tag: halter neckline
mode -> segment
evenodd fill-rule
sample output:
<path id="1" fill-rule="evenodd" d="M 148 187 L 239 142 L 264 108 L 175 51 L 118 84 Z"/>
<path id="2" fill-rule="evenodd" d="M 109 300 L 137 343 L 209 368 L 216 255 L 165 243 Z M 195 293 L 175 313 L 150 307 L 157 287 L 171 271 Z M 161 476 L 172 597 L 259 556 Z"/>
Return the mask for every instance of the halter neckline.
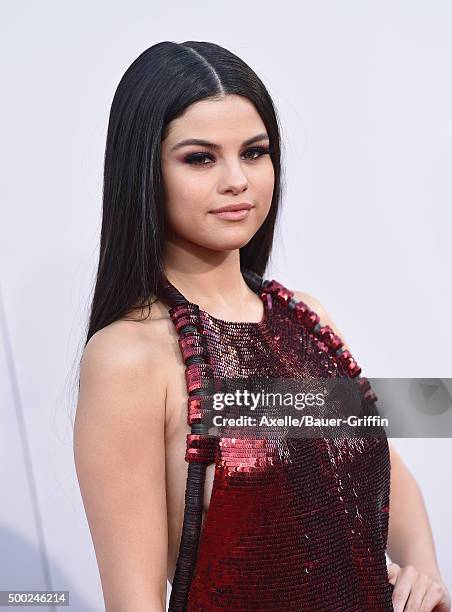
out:
<path id="1" fill-rule="evenodd" d="M 245 328 L 259 328 L 265 325 L 267 322 L 269 314 L 268 302 L 266 298 L 268 294 L 265 294 L 261 299 L 263 306 L 263 312 L 260 321 L 230 321 L 218 318 L 206 311 L 201 309 L 196 303 L 192 305 L 197 306 L 199 314 L 202 316 L 209 319 L 213 322 L 218 325 L 244 329 Z"/>
<path id="2" fill-rule="evenodd" d="M 237 329 L 258 329 L 266 325 L 268 321 L 271 308 L 271 296 L 263 290 L 268 281 L 264 281 L 262 277 L 254 272 L 244 268 L 240 271 L 248 285 L 260 298 L 263 303 L 263 311 L 260 321 L 230 321 L 216 317 L 205 310 L 201 309 L 198 304 L 187 299 L 168 279 L 164 274 L 162 278 L 162 286 L 164 298 L 168 303 L 169 307 L 172 308 L 181 304 L 188 305 L 194 308 L 203 318 L 208 319 L 215 324 L 224 327 L 228 326 Z"/>

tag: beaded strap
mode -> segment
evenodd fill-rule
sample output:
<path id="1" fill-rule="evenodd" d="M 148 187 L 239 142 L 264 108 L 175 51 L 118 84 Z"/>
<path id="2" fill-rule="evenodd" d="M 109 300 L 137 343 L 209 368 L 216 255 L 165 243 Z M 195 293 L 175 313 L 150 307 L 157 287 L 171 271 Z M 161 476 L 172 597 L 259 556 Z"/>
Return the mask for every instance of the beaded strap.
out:
<path id="1" fill-rule="evenodd" d="M 349 350 L 343 348 L 344 344 L 342 340 L 329 325 L 321 325 L 319 315 L 305 303 L 301 300 L 297 301 L 294 297 L 294 292 L 290 290 L 277 281 L 273 279 L 264 283 L 265 290 L 282 303 L 292 310 L 296 318 L 306 329 L 314 335 L 318 347 L 333 357 L 335 361 L 345 367 L 346 372 L 351 378 L 355 378 L 363 394 L 365 400 L 372 403 L 376 402 L 378 398 L 371 387 L 369 380 L 365 377 L 360 375 L 362 370 L 354 358 Z"/>
<path id="2" fill-rule="evenodd" d="M 206 427 L 201 421 L 203 413 L 203 385 L 212 374 L 208 361 L 207 351 L 203 341 L 201 323 L 199 317 L 199 309 L 196 305 L 189 303 L 186 299 L 164 276 L 159 284 L 158 293 L 170 307 L 169 313 L 178 334 L 178 341 L 186 368 L 185 372 L 189 397 L 187 421 L 191 428 L 191 433 L 187 435 L 186 453 L 185 458 L 188 463 L 188 470 L 185 494 L 185 505 L 182 532 L 168 609 L 172 612 L 183 612 L 186 608 L 189 591 L 196 562 L 202 522 L 202 514 L 206 466 L 214 460 L 215 446 L 215 438 L 209 437 Z"/>
<path id="3" fill-rule="evenodd" d="M 217 438 L 208 435 L 208 428 L 203 422 L 202 416 L 209 410 L 207 389 L 213 377 L 212 369 L 209 363 L 209 357 L 202 333 L 202 324 L 199 317 L 199 307 L 191 302 L 170 308 L 169 313 L 179 335 L 178 340 L 183 360 L 186 366 L 185 374 L 188 397 L 187 424 L 191 427 L 191 433 L 187 435 L 186 460 L 208 464 L 214 462 Z M 197 406 L 197 412 L 195 415 L 193 406 Z"/>

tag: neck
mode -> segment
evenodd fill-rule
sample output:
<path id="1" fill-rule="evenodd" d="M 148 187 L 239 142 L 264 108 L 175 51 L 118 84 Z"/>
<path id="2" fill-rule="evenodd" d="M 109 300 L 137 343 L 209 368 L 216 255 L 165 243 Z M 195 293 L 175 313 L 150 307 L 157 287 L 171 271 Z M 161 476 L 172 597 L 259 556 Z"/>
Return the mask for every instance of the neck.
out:
<path id="1" fill-rule="evenodd" d="M 214 251 L 205 249 L 196 245 L 190 244 L 190 249 L 183 241 L 179 240 L 177 242 L 167 241 L 164 259 L 164 271 L 167 278 L 185 297 L 189 301 L 199 304 L 202 309 L 220 311 L 231 311 L 231 304 L 234 311 L 249 310 L 250 298 L 253 292 L 247 284 L 240 270 L 240 254 L 239 249 L 227 251 Z"/>

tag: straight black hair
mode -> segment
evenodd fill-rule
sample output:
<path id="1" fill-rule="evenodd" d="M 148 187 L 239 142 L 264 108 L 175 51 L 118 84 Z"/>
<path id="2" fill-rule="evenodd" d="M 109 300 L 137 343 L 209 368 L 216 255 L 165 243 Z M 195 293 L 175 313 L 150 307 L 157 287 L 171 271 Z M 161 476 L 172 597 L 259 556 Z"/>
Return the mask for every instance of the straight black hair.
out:
<path id="1" fill-rule="evenodd" d="M 240 249 L 240 266 L 263 276 L 269 259 L 281 196 L 281 144 L 277 113 L 268 91 L 258 76 L 245 62 L 229 50 L 210 42 L 187 41 L 183 43 L 164 41 L 151 46 L 136 58 L 121 78 L 111 104 L 105 150 L 103 186 L 103 207 L 99 259 L 85 346 L 94 333 L 114 321 L 124 317 L 134 309 L 148 307 L 157 296 L 159 279 L 163 271 L 163 257 L 166 229 L 164 188 L 161 170 L 161 142 L 165 139 L 169 123 L 178 117 L 194 102 L 207 99 L 220 99 L 229 93 L 244 96 L 253 103 L 264 123 L 270 140 L 270 154 L 274 168 L 275 182 L 270 210 L 263 224 L 249 242 Z"/>

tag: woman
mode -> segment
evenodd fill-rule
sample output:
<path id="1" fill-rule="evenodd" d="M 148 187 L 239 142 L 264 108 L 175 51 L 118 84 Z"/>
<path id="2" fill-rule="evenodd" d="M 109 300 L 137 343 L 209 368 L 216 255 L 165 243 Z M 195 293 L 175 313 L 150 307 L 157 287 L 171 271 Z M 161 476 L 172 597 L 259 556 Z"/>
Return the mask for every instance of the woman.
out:
<path id="1" fill-rule="evenodd" d="M 81 363 L 79 396 L 74 433 L 77 472 L 99 567 L 107 611 L 165 610 L 167 578 L 172 585 L 170 610 L 404 610 L 450 610 L 450 598 L 439 573 L 428 520 L 419 487 L 385 437 L 343 447 L 329 440 L 299 441 L 277 457 L 268 442 L 209 436 L 204 421 L 206 380 L 236 376 L 303 377 L 306 373 L 359 378 L 360 370 L 324 308 L 307 293 L 291 291 L 276 281 L 263 282 L 281 198 L 280 138 L 277 118 L 270 96 L 260 79 L 240 58 L 216 44 L 190 41 L 184 43 L 162 42 L 147 49 L 130 66 L 119 83 L 111 108 L 106 147 L 100 258 L 86 345 Z M 387 572 L 384 554 L 386 547 L 393 562 Z M 368 399 L 373 393 L 361 378 Z M 339 466 L 341 455 L 351 459 Z"/>

